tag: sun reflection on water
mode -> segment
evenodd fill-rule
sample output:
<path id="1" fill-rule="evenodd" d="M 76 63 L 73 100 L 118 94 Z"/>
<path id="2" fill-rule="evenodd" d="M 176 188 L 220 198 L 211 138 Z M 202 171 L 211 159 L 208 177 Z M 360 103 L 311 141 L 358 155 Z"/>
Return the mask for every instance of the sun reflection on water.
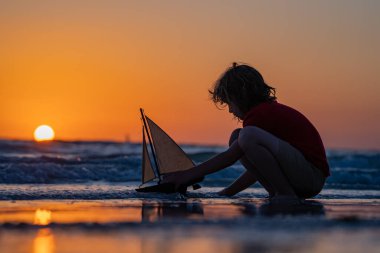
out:
<path id="1" fill-rule="evenodd" d="M 54 235 L 53 234 L 49 228 L 43 228 L 39 230 L 33 242 L 33 253 L 53 253 L 55 249 Z"/>

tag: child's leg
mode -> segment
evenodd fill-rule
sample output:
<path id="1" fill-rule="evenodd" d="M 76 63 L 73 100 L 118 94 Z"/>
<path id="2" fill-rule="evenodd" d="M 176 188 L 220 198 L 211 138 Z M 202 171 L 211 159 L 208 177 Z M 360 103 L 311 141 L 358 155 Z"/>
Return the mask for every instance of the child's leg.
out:
<path id="1" fill-rule="evenodd" d="M 262 176 L 262 182 L 268 184 L 268 189 L 273 189 L 275 196 L 288 196 L 297 197 L 286 176 L 285 175 L 276 159 L 279 149 L 279 145 L 280 139 L 273 135 L 257 127 L 247 126 L 242 129 L 239 134 L 238 141 L 239 145 L 245 153 L 245 157 L 252 166 L 247 166 L 246 168 L 253 172 Z"/>
<path id="2" fill-rule="evenodd" d="M 274 196 L 275 192 L 275 191 L 272 187 L 261 174 L 257 168 L 247 159 L 248 158 L 244 156 L 239 160 L 241 163 L 250 173 L 254 175 L 254 176 L 266 190 L 269 194 L 269 196 Z M 241 130 L 241 128 L 238 128 L 233 131 L 230 137 L 229 144 L 230 147 L 233 142 L 238 140 L 239 134 Z"/>

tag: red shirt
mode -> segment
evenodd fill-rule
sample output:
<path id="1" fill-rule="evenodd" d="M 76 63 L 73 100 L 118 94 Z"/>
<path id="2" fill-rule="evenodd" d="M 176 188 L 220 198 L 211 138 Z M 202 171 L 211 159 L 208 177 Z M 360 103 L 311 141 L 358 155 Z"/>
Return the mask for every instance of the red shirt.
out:
<path id="1" fill-rule="evenodd" d="M 317 130 L 307 118 L 295 109 L 279 103 L 276 101 L 271 102 L 265 102 L 253 107 L 245 116 L 243 120 L 243 127 L 248 126 L 256 126 L 266 131 L 287 142 L 300 151 L 308 161 L 321 170 L 326 177 L 330 175 L 330 171 L 326 156 L 324 145 Z"/>

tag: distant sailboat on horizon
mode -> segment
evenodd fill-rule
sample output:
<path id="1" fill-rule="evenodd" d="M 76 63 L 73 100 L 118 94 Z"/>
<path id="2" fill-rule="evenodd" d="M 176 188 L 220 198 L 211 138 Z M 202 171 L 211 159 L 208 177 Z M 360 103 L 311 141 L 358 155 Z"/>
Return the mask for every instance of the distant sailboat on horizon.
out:
<path id="1" fill-rule="evenodd" d="M 186 193 L 187 186 L 180 187 L 180 189 L 176 190 L 173 184 L 167 183 L 162 184 L 161 181 L 163 175 L 168 173 L 187 170 L 195 166 L 193 162 L 171 137 L 165 132 L 155 123 L 148 117 L 144 113 L 143 109 L 140 109 L 143 126 L 142 133 L 143 137 L 142 146 L 142 179 L 141 177 L 142 184 L 135 191 L 142 192 L 152 192 L 173 193 L 175 192 Z M 201 187 L 195 183 L 204 180 L 201 178 L 192 184 L 194 190 Z M 150 148 L 150 153 L 148 150 L 146 138 L 147 135 Z"/>

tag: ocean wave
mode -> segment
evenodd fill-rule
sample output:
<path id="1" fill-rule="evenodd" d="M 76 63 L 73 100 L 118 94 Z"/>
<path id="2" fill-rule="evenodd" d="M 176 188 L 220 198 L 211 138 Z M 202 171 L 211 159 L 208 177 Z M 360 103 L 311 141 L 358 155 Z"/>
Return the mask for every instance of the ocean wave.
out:
<path id="1" fill-rule="evenodd" d="M 140 178 L 138 175 L 137 169 L 140 165 L 140 161 L 131 159 L 126 162 L 118 161 L 120 162 L 106 163 L 83 163 L 79 162 L 75 163 L 48 162 L 34 163 L 0 164 L 0 183 L 49 183 L 91 181 L 104 180 L 112 182 L 118 182 L 136 180 Z"/>
<path id="2" fill-rule="evenodd" d="M 64 142 L 38 143 L 30 141 L 14 141 L 0 140 L 0 184 L 47 184 L 101 181 L 110 182 L 126 182 L 139 181 L 141 177 L 141 143 L 93 142 Z M 370 151 L 329 150 L 327 154 L 331 170 L 331 176 L 327 178 L 326 187 L 342 189 L 380 189 L 380 152 Z M 235 180 L 244 170 L 240 162 L 217 173 L 207 176 L 204 183 L 210 186 L 224 186 Z M 227 147 L 219 146 L 182 145 L 184 150 L 197 165 L 222 151 Z"/>

